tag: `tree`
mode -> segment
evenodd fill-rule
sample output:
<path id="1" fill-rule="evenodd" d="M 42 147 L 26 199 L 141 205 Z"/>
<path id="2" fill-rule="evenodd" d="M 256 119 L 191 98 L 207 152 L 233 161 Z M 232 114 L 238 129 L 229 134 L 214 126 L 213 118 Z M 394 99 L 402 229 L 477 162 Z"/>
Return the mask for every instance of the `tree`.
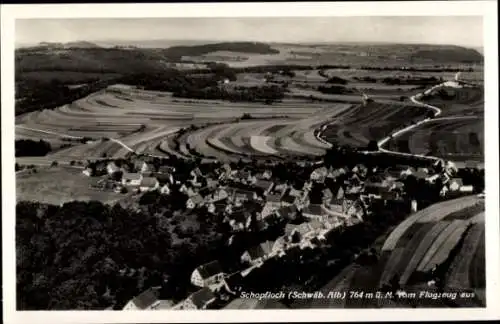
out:
<path id="1" fill-rule="evenodd" d="M 370 151 L 378 151 L 379 149 L 379 147 L 377 141 L 373 140 L 371 140 L 368 144 L 367 150 Z"/>
<path id="2" fill-rule="evenodd" d="M 53 161 L 51 164 L 51 167 L 55 167 L 58 166 L 58 162 L 57 161 Z"/>

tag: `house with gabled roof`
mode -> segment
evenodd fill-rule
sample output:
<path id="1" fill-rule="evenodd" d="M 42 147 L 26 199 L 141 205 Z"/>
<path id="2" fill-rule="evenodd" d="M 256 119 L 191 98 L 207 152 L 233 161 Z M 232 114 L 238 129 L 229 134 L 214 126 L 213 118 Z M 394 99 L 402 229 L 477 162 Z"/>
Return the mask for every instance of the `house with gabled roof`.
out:
<path id="1" fill-rule="evenodd" d="M 221 283 L 223 279 L 225 274 L 219 262 L 217 261 L 213 261 L 202 265 L 196 268 L 193 272 L 191 276 L 191 283 L 196 286 L 201 287 L 209 287 Z"/>
<path id="2" fill-rule="evenodd" d="M 290 206 L 284 206 L 276 210 L 276 214 L 280 217 L 291 221 L 296 219 L 298 215 L 298 211 L 297 206 L 293 205 L 288 205 Z"/>
<path id="3" fill-rule="evenodd" d="M 186 208 L 191 209 L 202 206 L 204 204 L 204 200 L 202 196 L 200 194 L 196 194 L 190 197 L 189 198 L 186 203 Z"/>
<path id="4" fill-rule="evenodd" d="M 326 177 L 328 173 L 328 170 L 325 166 L 318 168 L 313 171 L 310 176 L 310 180 L 317 182 L 322 183 L 324 182 Z"/>
<path id="5" fill-rule="evenodd" d="M 139 295 L 135 297 L 131 300 L 124 306 L 123 310 L 151 310 L 160 304 L 159 295 L 160 297 L 160 287 L 151 287 Z"/>
<path id="6" fill-rule="evenodd" d="M 272 181 L 268 180 L 261 179 L 257 179 L 254 183 L 253 186 L 262 190 L 264 194 L 265 195 L 269 194 L 273 188 L 274 187 L 274 183 Z"/>
<path id="7" fill-rule="evenodd" d="M 151 168 L 150 167 L 145 161 L 140 160 L 136 160 L 134 164 L 134 168 L 137 172 L 142 173 L 149 172 Z"/>
<path id="8" fill-rule="evenodd" d="M 140 186 L 141 182 L 143 178 L 142 174 L 138 173 L 124 173 L 122 176 L 122 185 L 125 186 Z"/>
<path id="9" fill-rule="evenodd" d="M 309 204 L 309 205 L 305 207 L 302 211 L 302 215 L 307 218 L 312 219 L 321 220 L 325 217 L 326 213 L 324 209 L 322 208 L 321 204 Z"/>
<path id="10" fill-rule="evenodd" d="M 209 308 L 217 299 L 214 293 L 208 288 L 204 287 L 188 296 L 185 300 L 178 304 L 171 309 L 182 310 L 196 310 L 196 309 L 200 310 Z"/>
<path id="11" fill-rule="evenodd" d="M 152 191 L 153 191 L 159 188 L 159 183 L 157 179 L 153 177 L 143 177 L 141 181 L 140 186 L 139 188 L 141 192 Z"/>
<path id="12" fill-rule="evenodd" d="M 261 212 L 261 218 L 263 218 L 267 217 L 271 215 L 282 206 L 281 201 L 281 197 L 278 195 L 268 195 L 266 198 L 266 202 Z"/>
<path id="13" fill-rule="evenodd" d="M 242 254 L 241 259 L 242 262 L 247 262 L 253 265 L 260 263 L 267 259 L 271 254 L 273 245 L 274 243 L 270 241 L 266 241 L 250 248 Z"/>

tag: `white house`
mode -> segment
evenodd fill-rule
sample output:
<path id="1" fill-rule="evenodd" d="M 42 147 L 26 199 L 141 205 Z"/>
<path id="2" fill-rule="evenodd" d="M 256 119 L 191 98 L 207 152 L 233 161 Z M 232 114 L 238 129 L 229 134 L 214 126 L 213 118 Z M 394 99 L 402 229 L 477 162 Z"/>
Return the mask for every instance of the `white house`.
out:
<path id="1" fill-rule="evenodd" d="M 111 175 L 121 170 L 120 169 L 115 163 L 116 162 L 111 162 L 107 164 L 106 169 L 108 174 Z"/>
<path id="2" fill-rule="evenodd" d="M 92 176 L 93 173 L 91 168 L 87 168 L 83 170 L 82 173 L 87 176 L 89 177 Z"/>
<path id="3" fill-rule="evenodd" d="M 141 174 L 137 173 L 124 173 L 122 177 L 122 185 L 127 186 L 140 186 L 143 177 Z"/>
<path id="4" fill-rule="evenodd" d="M 191 276 L 191 283 L 196 286 L 201 287 L 209 287 L 221 283 L 223 280 L 225 275 L 219 262 L 217 261 L 213 261 L 206 264 L 200 266 L 196 268 L 193 272 Z"/>
<path id="5" fill-rule="evenodd" d="M 171 189 L 169 188 L 168 184 L 166 184 L 162 186 L 160 190 L 160 193 L 164 195 L 169 195 L 171 193 Z"/>

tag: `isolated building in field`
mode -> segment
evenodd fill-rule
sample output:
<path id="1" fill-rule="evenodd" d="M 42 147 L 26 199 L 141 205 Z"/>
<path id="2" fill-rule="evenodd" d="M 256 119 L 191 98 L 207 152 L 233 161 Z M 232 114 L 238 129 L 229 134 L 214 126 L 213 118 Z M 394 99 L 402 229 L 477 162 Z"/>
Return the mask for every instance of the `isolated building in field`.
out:
<path id="1" fill-rule="evenodd" d="M 82 173 L 86 176 L 91 177 L 93 174 L 93 172 L 92 168 L 87 168 L 83 170 Z"/>
<path id="2" fill-rule="evenodd" d="M 143 292 L 139 295 L 135 297 L 126 304 L 123 310 L 152 310 L 159 306 L 160 302 L 159 298 L 160 294 L 160 287 L 152 287 Z"/>
<path id="3" fill-rule="evenodd" d="M 219 262 L 217 261 L 213 261 L 206 264 L 200 266 L 196 268 L 193 272 L 191 276 L 191 283 L 196 286 L 201 287 L 209 287 L 213 285 L 219 284 L 223 279 L 225 274 Z"/>

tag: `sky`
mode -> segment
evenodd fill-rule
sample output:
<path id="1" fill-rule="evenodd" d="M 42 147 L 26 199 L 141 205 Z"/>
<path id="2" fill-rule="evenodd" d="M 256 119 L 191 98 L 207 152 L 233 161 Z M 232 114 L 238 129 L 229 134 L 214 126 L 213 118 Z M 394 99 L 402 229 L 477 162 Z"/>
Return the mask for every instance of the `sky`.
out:
<path id="1" fill-rule="evenodd" d="M 223 41 L 251 41 L 274 42 L 375 42 L 445 44 L 479 47 L 483 46 L 482 16 L 404 17 L 397 17 L 302 17 L 284 18 L 280 17 L 258 18 L 172 18 L 112 19 L 83 18 L 77 19 L 24 19 L 16 20 L 16 44 L 30 45 L 42 42 L 98 41 L 114 41 L 181 40 L 198 41 L 202 40 Z"/>

